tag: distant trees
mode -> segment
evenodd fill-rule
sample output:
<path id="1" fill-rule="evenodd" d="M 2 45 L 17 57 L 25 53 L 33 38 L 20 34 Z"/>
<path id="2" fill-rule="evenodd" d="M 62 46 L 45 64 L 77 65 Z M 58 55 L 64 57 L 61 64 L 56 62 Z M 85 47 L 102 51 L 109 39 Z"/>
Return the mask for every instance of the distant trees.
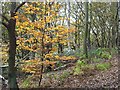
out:
<path id="1" fill-rule="evenodd" d="M 87 54 L 85 52 L 89 52 L 90 49 L 101 47 L 102 48 L 108 48 L 112 47 L 112 48 L 116 47 L 118 40 L 117 42 L 118 35 L 117 22 L 118 18 L 115 19 L 115 18 L 117 11 L 117 6 L 116 8 L 117 3 L 113 2 L 88 2 L 88 7 L 86 4 L 86 2 L 84 2 L 85 4 L 85 6 L 83 6 L 84 4 L 82 2 L 78 2 L 75 0 L 75 3 L 71 3 L 71 6 L 74 6 L 71 9 L 71 17 L 75 19 L 75 22 L 71 24 L 75 25 L 76 29 L 78 29 L 75 34 L 75 43 L 77 43 L 79 42 L 83 45 L 84 49 L 84 55 L 85 53 L 87 57 Z M 87 16 L 85 15 L 88 15 L 87 25 L 86 22 Z M 83 41 L 84 39 L 84 43 L 80 42 Z M 77 23 L 78 21 L 80 22 L 79 24 Z M 82 8 L 86 8 L 84 9 Z M 88 28 L 88 30 L 86 29 Z M 78 40 L 78 42 L 76 41 Z M 86 31 L 87 30 L 87 33 Z M 87 50 L 88 48 L 88 51 Z M 79 38 L 79 40 L 78 39 Z"/>

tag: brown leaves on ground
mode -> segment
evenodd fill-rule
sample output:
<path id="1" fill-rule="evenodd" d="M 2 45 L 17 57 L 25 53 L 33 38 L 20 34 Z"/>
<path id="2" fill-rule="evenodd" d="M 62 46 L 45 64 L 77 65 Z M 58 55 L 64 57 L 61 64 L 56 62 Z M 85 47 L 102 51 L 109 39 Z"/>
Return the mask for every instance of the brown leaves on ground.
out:
<path id="1" fill-rule="evenodd" d="M 118 57 L 114 57 L 111 59 L 106 61 L 106 62 L 110 62 L 112 65 L 112 67 L 107 70 L 103 71 L 99 71 L 96 69 L 92 69 L 92 68 L 90 69 L 86 68 L 84 69 L 85 73 L 80 75 L 75 75 L 71 74 L 73 70 L 74 67 L 69 67 L 64 70 L 61 70 L 47 73 L 43 74 L 42 85 L 41 87 L 55 87 L 59 88 L 63 87 L 78 88 L 103 88 L 101 87 L 106 88 L 117 88 L 119 86 L 118 83 Z M 32 82 L 31 87 L 37 87 L 37 81 L 38 83 L 37 79 L 38 81 L 37 77 L 36 80 L 32 81 L 30 82 Z"/>
<path id="2" fill-rule="evenodd" d="M 109 61 L 112 63 L 112 67 L 106 71 L 102 71 L 100 72 L 96 71 L 86 72 L 87 75 L 72 77 L 72 76 L 65 80 L 65 81 L 62 87 L 75 87 L 86 88 L 84 87 L 93 88 L 102 88 L 100 87 L 109 88 L 118 88 L 118 59 L 119 58 L 115 57 Z M 90 73 L 94 75 L 89 75 L 87 74 L 91 74 Z"/>
<path id="3" fill-rule="evenodd" d="M 93 69 L 84 69 L 86 70 L 84 74 L 78 76 L 72 75 L 71 75 L 63 80 L 62 82 L 55 79 L 53 79 L 49 80 L 53 83 L 51 83 L 50 82 L 46 84 L 50 86 L 47 87 L 67 87 L 74 88 L 72 87 L 87 88 L 85 87 L 92 88 L 102 88 L 100 87 L 107 88 L 117 88 L 118 86 L 118 57 L 114 57 L 110 60 L 107 61 L 110 62 L 111 62 L 112 66 L 110 69 L 104 71 L 100 71 Z M 71 67 L 67 69 L 66 70 L 52 73 L 49 75 L 55 76 L 53 75 L 58 75 L 58 76 L 62 75 L 62 73 L 66 71 L 69 72 L 73 69 Z M 46 78 L 44 78 L 43 81 L 45 83 L 44 81 L 48 79 Z"/>

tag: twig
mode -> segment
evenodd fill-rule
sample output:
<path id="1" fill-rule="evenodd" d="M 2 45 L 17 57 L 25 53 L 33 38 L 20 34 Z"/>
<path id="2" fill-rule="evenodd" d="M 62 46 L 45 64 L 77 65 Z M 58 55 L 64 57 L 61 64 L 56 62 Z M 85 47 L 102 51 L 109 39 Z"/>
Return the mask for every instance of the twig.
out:
<path id="1" fill-rule="evenodd" d="M 14 12 L 16 13 L 20 7 L 21 7 L 27 2 L 22 2 L 19 6 L 15 8 Z"/>
<path id="2" fill-rule="evenodd" d="M 74 63 L 68 63 L 70 64 L 66 64 L 57 68 L 54 69 L 54 71 L 56 71 L 61 70 L 74 65 Z"/>

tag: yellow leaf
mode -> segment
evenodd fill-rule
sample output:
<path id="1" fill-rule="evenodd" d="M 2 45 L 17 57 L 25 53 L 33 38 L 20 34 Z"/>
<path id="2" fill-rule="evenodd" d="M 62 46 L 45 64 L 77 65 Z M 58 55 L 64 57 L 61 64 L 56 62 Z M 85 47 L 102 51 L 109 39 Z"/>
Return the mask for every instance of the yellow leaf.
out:
<path id="1" fill-rule="evenodd" d="M 15 19 L 18 19 L 18 16 L 14 16 Z"/>

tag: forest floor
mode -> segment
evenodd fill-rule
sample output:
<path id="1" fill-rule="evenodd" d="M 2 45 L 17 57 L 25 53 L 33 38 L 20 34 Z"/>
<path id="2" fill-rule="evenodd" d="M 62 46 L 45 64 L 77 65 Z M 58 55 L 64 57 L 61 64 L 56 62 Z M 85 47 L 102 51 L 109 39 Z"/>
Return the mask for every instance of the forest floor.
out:
<path id="1" fill-rule="evenodd" d="M 72 74 L 74 67 L 74 66 L 66 68 L 67 69 L 56 71 L 54 71 L 46 73 L 43 74 L 43 78 L 41 84 L 42 87 L 50 87 L 54 88 L 55 87 L 59 88 L 63 87 L 76 88 L 103 88 L 101 87 L 106 88 L 118 88 L 119 85 L 118 80 L 118 59 L 120 59 L 116 56 L 115 56 L 111 59 L 104 62 L 109 62 L 113 65 L 108 69 L 103 71 L 99 71 L 95 69 L 93 70 L 85 70 L 87 71 L 83 74 L 78 75 L 74 75 Z M 35 87 L 38 86 L 38 78 L 34 78 L 31 82 L 31 87 Z M 102 63 L 104 63 L 103 61 Z"/>
<path id="2" fill-rule="evenodd" d="M 92 88 L 98 88 L 102 87 L 107 88 L 118 88 L 118 58 L 114 57 L 115 58 L 111 59 L 112 67 L 109 69 L 108 70 L 99 72 L 97 71 L 86 72 L 86 75 L 82 76 L 78 76 L 73 78 L 71 77 L 70 77 L 64 82 L 63 86 L 66 87 L 81 87 L 83 88 L 87 87 Z M 92 75 L 89 74 L 91 73 Z"/>

